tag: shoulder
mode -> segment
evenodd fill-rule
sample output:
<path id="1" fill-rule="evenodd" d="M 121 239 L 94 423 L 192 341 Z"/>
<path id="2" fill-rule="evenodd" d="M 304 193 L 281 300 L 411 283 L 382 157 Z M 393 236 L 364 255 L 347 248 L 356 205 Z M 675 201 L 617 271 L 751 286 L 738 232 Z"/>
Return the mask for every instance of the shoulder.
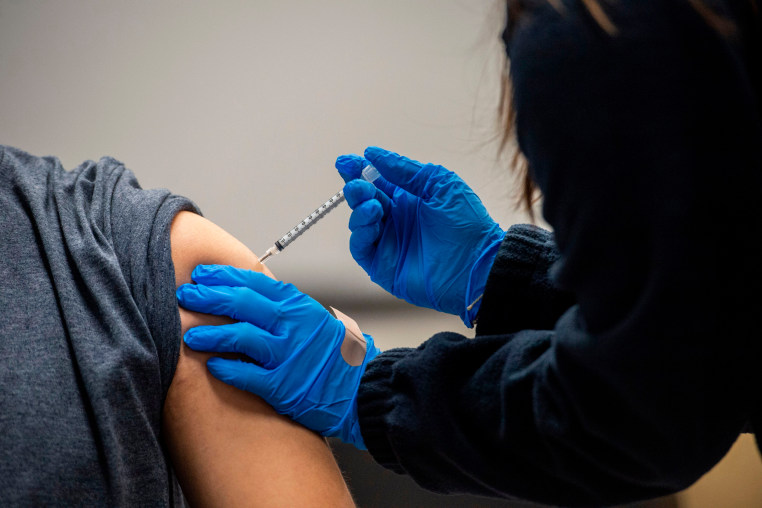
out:
<path id="1" fill-rule="evenodd" d="M 6 180 L 16 179 L 24 176 L 31 178 L 37 175 L 42 175 L 56 169 L 61 167 L 60 161 L 54 157 L 39 157 L 17 148 L 0 144 L 0 176 Z"/>

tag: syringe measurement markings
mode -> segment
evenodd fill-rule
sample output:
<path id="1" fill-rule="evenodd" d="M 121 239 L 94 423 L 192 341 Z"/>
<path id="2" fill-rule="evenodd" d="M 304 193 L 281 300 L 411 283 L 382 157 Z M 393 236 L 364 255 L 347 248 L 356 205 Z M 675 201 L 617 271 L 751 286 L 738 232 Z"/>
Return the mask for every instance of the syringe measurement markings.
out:
<path id="1" fill-rule="evenodd" d="M 264 255 L 259 258 L 262 263 L 271 256 L 283 250 L 286 246 L 292 242 L 329 212 L 345 200 L 343 191 L 339 191 L 327 201 L 296 226 L 266 251 Z M 362 179 L 372 183 L 380 176 L 377 170 L 371 165 L 367 165 L 361 172 Z"/>
<path id="2" fill-rule="evenodd" d="M 310 228 L 313 223 L 323 218 L 325 212 L 331 209 L 344 201 L 343 191 L 340 191 L 332 197 L 309 215 L 301 222 L 293 228 L 277 242 L 278 246 L 281 250 Z"/>

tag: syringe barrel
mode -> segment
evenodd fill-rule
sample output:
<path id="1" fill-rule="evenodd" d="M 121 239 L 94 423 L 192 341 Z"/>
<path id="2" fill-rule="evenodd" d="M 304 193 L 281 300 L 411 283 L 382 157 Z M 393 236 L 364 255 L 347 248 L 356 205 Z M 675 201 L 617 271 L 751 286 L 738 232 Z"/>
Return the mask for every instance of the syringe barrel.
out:
<path id="1" fill-rule="evenodd" d="M 281 248 L 281 250 L 291 243 L 318 221 L 326 215 L 337 206 L 345 200 L 343 190 L 341 190 L 319 207 L 293 228 L 276 242 Z"/>
<path id="2" fill-rule="evenodd" d="M 275 243 L 261 259 L 264 260 L 276 253 L 281 251 L 337 206 L 345 200 L 343 190 L 341 190 L 319 207 L 277 241 Z M 371 183 L 377 179 L 380 175 L 376 168 L 368 163 L 363 169 L 360 176 L 365 180 Z"/>

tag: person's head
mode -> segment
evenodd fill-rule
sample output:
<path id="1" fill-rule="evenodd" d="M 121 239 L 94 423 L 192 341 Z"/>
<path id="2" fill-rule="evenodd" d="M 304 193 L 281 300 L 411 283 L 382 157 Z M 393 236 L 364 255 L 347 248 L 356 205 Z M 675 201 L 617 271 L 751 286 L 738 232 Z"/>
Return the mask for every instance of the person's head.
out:
<path id="1" fill-rule="evenodd" d="M 500 128 L 499 139 L 499 148 L 502 153 L 515 137 L 515 111 L 511 83 L 509 59 L 506 58 L 502 75 L 501 92 L 498 107 L 498 115 Z M 539 192 L 532 178 L 530 163 L 521 152 L 517 143 L 516 148 L 510 164 L 511 168 L 517 175 L 521 185 L 518 205 L 525 208 L 532 217 L 532 205 L 539 197 Z M 619 32 L 607 13 L 616 8 L 616 3 L 597 0 L 578 0 L 595 21 L 610 37 L 617 37 Z M 735 29 L 733 23 L 714 11 L 702 0 L 686 0 L 705 20 L 710 26 L 725 36 L 733 36 Z M 527 0 L 504 0 L 505 5 L 506 19 L 502 34 L 506 47 L 521 18 L 526 15 Z M 563 15 L 564 11 L 562 0 L 543 0 Z M 754 13 L 759 13 L 759 0 L 747 0 Z M 536 4 L 538 0 L 529 0 Z"/>

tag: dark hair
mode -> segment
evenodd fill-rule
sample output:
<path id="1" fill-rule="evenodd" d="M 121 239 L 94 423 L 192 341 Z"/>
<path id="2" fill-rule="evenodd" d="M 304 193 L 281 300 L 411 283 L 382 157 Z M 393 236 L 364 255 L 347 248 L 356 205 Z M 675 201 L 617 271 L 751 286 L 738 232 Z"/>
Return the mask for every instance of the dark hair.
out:
<path id="1" fill-rule="evenodd" d="M 510 62 L 506 57 L 501 78 L 501 91 L 498 106 L 498 119 L 501 130 L 499 136 L 499 153 L 504 153 L 509 144 L 515 140 L 515 122 L 516 116 L 513 100 L 512 86 L 510 76 Z M 531 169 L 528 161 L 516 144 L 516 149 L 510 161 L 510 166 L 517 176 L 520 182 L 520 194 L 516 206 L 525 208 L 533 219 L 533 205 L 540 197 L 537 187 L 531 176 Z M 732 36 L 736 29 L 734 24 L 726 18 L 718 14 L 705 4 L 703 0 L 687 0 L 690 5 L 701 15 L 710 26 L 725 36 Z M 617 36 L 617 28 L 607 15 L 599 0 L 580 0 L 591 16 L 608 35 L 613 37 Z M 518 21 L 524 14 L 524 0 L 505 0 L 507 16 L 503 34 L 511 34 Z M 564 9 L 560 0 L 544 0 L 561 13 Z M 759 13 L 758 0 L 748 0 L 754 12 Z"/>

